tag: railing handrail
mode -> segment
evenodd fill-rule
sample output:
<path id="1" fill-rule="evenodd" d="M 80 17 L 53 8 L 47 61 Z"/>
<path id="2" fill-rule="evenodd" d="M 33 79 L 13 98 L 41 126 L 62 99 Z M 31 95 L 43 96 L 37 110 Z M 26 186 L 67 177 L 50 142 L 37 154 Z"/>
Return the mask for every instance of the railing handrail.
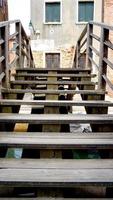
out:
<path id="1" fill-rule="evenodd" d="M 91 24 L 97 26 L 101 26 L 101 27 L 106 29 L 113 30 L 113 26 L 105 24 L 105 23 L 96 22 L 92 21 L 91 21 L 87 24 Z"/>
<path id="2" fill-rule="evenodd" d="M 4 21 L 0 22 L 0 28 L 9 24 L 11 24 L 21 22 L 20 20 L 11 20 L 7 21 Z"/>
<path id="3" fill-rule="evenodd" d="M 1 75 L 3 71 L 5 74 L 5 78 L 1 76 L 1 78 L 2 78 L 4 82 L 6 87 L 10 87 L 10 74 L 12 67 L 16 66 L 15 65 L 18 67 L 24 67 L 25 59 L 26 56 L 27 67 L 34 67 L 34 62 L 30 44 L 30 40 L 25 31 L 20 20 L 13 20 L 9 21 L 6 21 L 0 22 L 0 39 L 1 55 L 0 59 L 1 67 Z M 14 60 L 10 60 L 10 54 L 12 51 L 9 46 L 10 41 L 11 42 L 15 42 L 16 43 L 15 50 L 13 49 L 15 55 L 13 59 Z M 12 36 L 10 32 L 10 27 L 12 26 L 13 23 L 15 28 L 14 30 Z"/>
<path id="4" fill-rule="evenodd" d="M 92 69 L 92 66 L 95 66 L 98 72 L 98 89 L 102 89 L 104 90 L 106 89 L 106 85 L 107 83 L 112 90 L 113 90 L 113 85 L 111 81 L 108 77 L 107 74 L 108 67 L 110 67 L 113 71 L 113 61 L 110 61 L 108 55 L 108 51 L 109 49 L 113 50 L 113 41 L 110 41 L 110 33 L 113 32 L 113 26 L 107 25 L 107 24 L 90 21 L 86 26 L 78 39 L 75 53 L 74 63 L 74 67 L 81 67 L 80 61 L 82 56 L 82 50 L 83 48 L 85 53 L 86 51 L 86 60 L 85 67 Z M 95 34 L 95 30 L 94 27 L 96 27 L 100 29 L 100 36 L 97 34 L 98 30 Z M 98 65 L 93 55 L 95 54 L 98 58 L 99 59 L 99 63 Z M 99 47 L 98 48 L 93 44 L 95 44 L 94 41 L 96 41 L 99 43 Z M 86 37 L 87 34 L 87 39 Z"/>

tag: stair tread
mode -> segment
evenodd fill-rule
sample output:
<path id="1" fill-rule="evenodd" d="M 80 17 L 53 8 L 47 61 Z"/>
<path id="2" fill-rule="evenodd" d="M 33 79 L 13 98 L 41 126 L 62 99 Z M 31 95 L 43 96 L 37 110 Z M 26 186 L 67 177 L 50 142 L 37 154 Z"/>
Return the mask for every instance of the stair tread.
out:
<path id="1" fill-rule="evenodd" d="M 15 114 L 5 113 L 1 113 L 0 118 L 0 122 L 1 122 L 24 123 L 22 122 L 32 123 L 32 122 L 36 124 L 40 123 L 51 124 L 57 124 L 74 123 L 86 123 L 97 124 L 108 123 L 112 124 L 113 122 L 113 115 L 111 114 L 77 114 Z"/>
<path id="2" fill-rule="evenodd" d="M 78 159 L 53 159 L 22 159 L 11 159 L 1 158 L 0 161 L 0 168 L 13 169 L 73 169 L 71 170 L 76 169 L 113 169 L 113 159 Z"/>
<path id="3" fill-rule="evenodd" d="M 111 107 L 113 106 L 113 102 L 100 100 L 99 102 L 99 100 L 85 101 L 65 100 L 66 101 L 61 100 L 63 101 L 59 100 L 58 101 L 52 100 L 22 100 L 6 99 L 0 99 L 0 105 L 35 105 L 33 106 L 40 105 L 55 106 L 88 106 L 101 107 L 99 106 L 103 107 L 107 106 Z"/>
<path id="4" fill-rule="evenodd" d="M 98 185 L 109 186 L 107 185 L 113 186 L 113 169 L 104 168 L 104 169 L 57 169 L 14 169 L 10 168 L 12 169 L 0 169 L 0 185 L 15 186 L 15 187 L 18 186 L 31 186 L 49 187 L 69 187 L 85 185 Z"/>
<path id="5" fill-rule="evenodd" d="M 22 132 L 0 132 L 0 137 L 7 138 L 5 137 L 9 138 L 7 137 L 15 138 L 19 138 L 23 137 L 24 138 L 34 138 L 39 139 L 37 138 L 48 139 L 64 139 L 62 138 L 67 139 L 94 139 L 92 138 L 97 139 L 104 139 L 109 138 L 107 139 L 113 138 L 113 133 L 111 132 L 90 132 L 86 133 L 78 132 L 69 132 L 71 133 L 67 132 L 66 133 L 62 132 L 26 132 L 28 133 Z"/>
<path id="6" fill-rule="evenodd" d="M 9 83 L 13 84 L 17 84 L 21 85 L 19 84 L 24 85 L 22 84 L 28 85 L 32 85 L 36 84 L 36 85 L 40 84 L 44 85 L 45 84 L 52 85 L 50 84 L 55 85 L 60 85 L 58 84 L 65 85 L 95 85 L 96 83 L 95 82 L 87 81 L 62 81 L 64 80 L 60 81 L 40 81 L 36 80 L 38 81 L 32 80 L 33 81 L 25 80 L 26 81 L 22 80 L 15 80 L 17 81 L 12 81 Z"/>
<path id="7" fill-rule="evenodd" d="M 1 91 L 3 93 L 26 93 L 41 94 L 88 94 L 95 95 L 97 94 L 104 95 L 106 92 L 102 90 L 40 90 L 36 89 L 38 90 L 26 89 L 10 89 L 2 88 Z"/>
<path id="8" fill-rule="evenodd" d="M 71 148 L 77 149 L 79 148 L 80 149 L 88 147 L 89 148 L 102 148 L 106 149 L 113 148 L 113 134 L 106 133 L 106 135 L 101 133 L 97 135 L 91 133 L 87 135 L 81 134 L 75 135 L 71 133 L 67 135 L 65 134 L 57 134 L 53 135 L 47 134 L 47 135 L 42 133 L 42 135 L 37 133 L 30 134 L 22 134 L 8 133 L 6 134 L 0 133 L 0 146 L 9 147 L 18 147 L 43 149 L 45 148 L 48 149 L 73 149 Z"/>
<path id="9" fill-rule="evenodd" d="M 57 198 L 48 197 L 44 197 L 30 198 L 28 197 L 27 199 L 26 197 L 22 198 L 18 197 L 20 198 L 2 198 L 4 197 L 0 198 L 0 200 L 20 200 L 18 199 L 23 200 L 92 200 L 90 199 L 95 200 L 109 200 L 109 198 L 100 198 L 102 199 L 98 198 L 59 198 L 55 197 Z M 110 200 L 113 200 L 113 198 L 110 198 Z"/>
<path id="10" fill-rule="evenodd" d="M 76 72 L 77 70 L 77 72 L 81 71 L 82 72 L 83 71 L 88 72 L 86 71 L 90 72 L 92 70 L 89 68 L 86 69 L 82 68 L 56 68 L 52 69 L 46 68 L 17 68 L 14 70 L 21 71 L 36 71 L 41 72 L 39 71 L 43 72 L 52 71 L 64 72 L 68 71 L 66 72 Z"/>
<path id="11" fill-rule="evenodd" d="M 24 74 L 20 73 L 16 73 L 18 74 L 14 74 L 12 75 L 17 77 L 19 76 L 23 77 L 21 76 L 26 77 L 73 77 L 77 78 L 82 77 L 88 77 L 86 78 L 91 77 L 96 77 L 96 74 L 70 74 L 61 73 L 59 74 L 60 73 L 56 74 L 40 73 L 26 73 L 28 74 L 22 73 Z"/>

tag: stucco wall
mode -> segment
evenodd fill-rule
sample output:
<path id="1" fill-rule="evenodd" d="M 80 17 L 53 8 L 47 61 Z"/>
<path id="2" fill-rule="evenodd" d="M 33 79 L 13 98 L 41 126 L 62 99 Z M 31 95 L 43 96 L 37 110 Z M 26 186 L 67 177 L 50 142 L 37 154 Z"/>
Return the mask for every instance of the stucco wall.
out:
<path id="1" fill-rule="evenodd" d="M 85 25 L 81 24 L 81 25 L 76 24 L 77 12 L 77 0 L 62 0 L 62 24 L 58 25 L 48 25 L 43 23 L 44 21 L 44 0 L 31 0 L 31 20 L 33 24 L 34 28 L 40 32 L 40 39 L 51 39 L 55 40 L 55 45 L 57 46 L 65 44 L 69 44 L 71 45 L 75 44 L 76 41 L 80 33 L 83 29 Z M 100 13 L 100 5 L 99 3 L 98 9 L 98 13 Z M 98 18 L 96 14 L 96 18 Z M 99 0 L 100 1 L 102 0 Z"/>
<path id="2" fill-rule="evenodd" d="M 38 33 L 40 33 L 39 39 L 45 41 L 43 40 L 53 41 L 54 45 L 54 47 L 52 47 L 52 51 L 57 51 L 58 49 L 61 53 L 61 58 L 62 62 L 61 63 L 61 67 L 67 67 L 72 66 L 72 60 L 74 51 L 72 49 L 73 46 L 76 46 L 76 42 L 86 24 L 80 24 L 76 23 L 77 21 L 77 6 L 78 0 L 62 0 L 62 24 L 58 25 L 50 25 L 44 24 L 44 0 L 31 0 L 31 20 L 33 24 L 35 31 L 36 29 Z M 101 22 L 102 8 L 102 0 L 94 0 L 94 20 L 97 21 Z M 43 51 L 37 50 L 38 51 L 34 51 L 34 56 L 37 68 L 38 67 L 44 67 L 44 58 L 43 53 L 44 55 L 44 49 Z M 82 0 L 85 1 L 87 0 Z M 50 49 L 51 51 L 51 46 Z"/>

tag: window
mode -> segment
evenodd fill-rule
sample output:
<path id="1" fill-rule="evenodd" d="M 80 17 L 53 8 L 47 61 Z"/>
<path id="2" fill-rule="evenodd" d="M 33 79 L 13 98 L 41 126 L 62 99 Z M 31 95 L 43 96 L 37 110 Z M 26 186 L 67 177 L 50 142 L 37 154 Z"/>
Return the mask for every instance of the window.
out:
<path id="1" fill-rule="evenodd" d="M 85 22 L 92 21 L 93 20 L 94 6 L 94 2 L 90 1 L 84 1 L 86 2 L 82 1 L 79 1 L 78 4 L 78 22 Z"/>
<path id="2" fill-rule="evenodd" d="M 54 23 L 52 24 L 56 23 L 60 23 L 61 21 L 61 2 L 58 1 L 48 2 L 49 1 L 45 2 L 45 21 L 44 19 L 45 23 Z"/>

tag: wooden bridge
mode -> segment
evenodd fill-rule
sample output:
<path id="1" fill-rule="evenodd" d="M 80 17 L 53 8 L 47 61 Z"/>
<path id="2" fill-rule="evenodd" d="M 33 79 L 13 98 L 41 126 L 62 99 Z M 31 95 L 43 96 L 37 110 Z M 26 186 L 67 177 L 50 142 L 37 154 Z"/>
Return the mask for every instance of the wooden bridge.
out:
<path id="1" fill-rule="evenodd" d="M 91 22 L 85 28 L 78 41 L 73 62 L 73 66 L 68 66 L 65 68 L 50 69 L 36 68 L 34 63 L 29 41 L 20 21 L 0 22 L 0 112 L 1 110 L 0 119 L 0 199 L 19 199 L 45 200 L 84 199 L 113 199 L 113 114 L 108 114 L 108 109 L 113 106 L 113 102 L 106 101 L 105 98 L 109 86 L 113 91 L 113 86 L 111 80 L 109 80 L 107 73 L 109 69 L 113 70 L 113 64 L 108 57 L 109 49 L 113 50 L 113 45 L 110 41 L 110 34 L 113 30 L 113 27 Z M 77 131 L 71 131 L 69 126 L 73 124 L 90 124 L 91 131 L 85 133 Z M 73 112 L 73 108 L 81 107 L 85 108 L 85 114 L 80 114 Z M 16 43 L 13 58 L 11 55 L 11 47 L 12 41 Z M 12 35 L 10 29 L 12 25 L 16 28 Z M 99 51 L 94 46 L 96 40 L 99 46 Z M 100 30 L 100 34 L 95 34 L 96 27 Z M 96 67 L 96 73 L 93 73 L 93 67 Z M 81 96 L 81 100 L 78 100 L 77 95 Z M 98 62 L 94 60 L 96 54 Z M 86 59 L 86 65 L 84 61 L 84 56 Z"/>

